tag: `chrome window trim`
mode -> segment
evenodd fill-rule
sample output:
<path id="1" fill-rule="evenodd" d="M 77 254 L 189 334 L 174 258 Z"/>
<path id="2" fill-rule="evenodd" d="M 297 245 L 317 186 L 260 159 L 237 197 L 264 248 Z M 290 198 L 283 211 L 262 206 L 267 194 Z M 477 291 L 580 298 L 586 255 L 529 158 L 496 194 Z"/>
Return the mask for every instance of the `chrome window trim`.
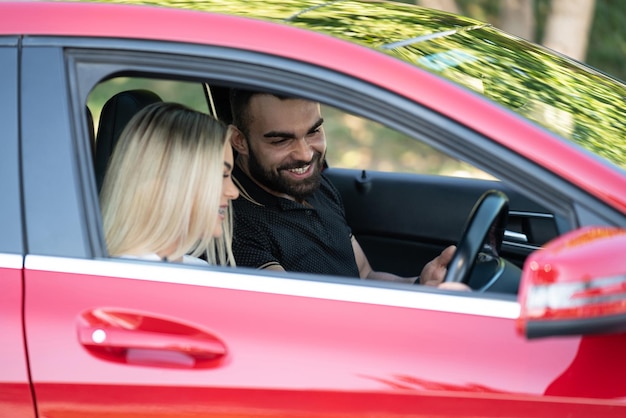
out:
<path id="1" fill-rule="evenodd" d="M 539 246 L 530 244 L 525 244 L 507 240 L 505 236 L 504 242 L 503 240 L 503 245 L 529 251 L 535 251 L 540 249 L 543 247 Z"/>
<path id="2" fill-rule="evenodd" d="M 25 269 L 62 273 L 78 274 L 199 286 L 322 299 L 399 307 L 509 319 L 517 319 L 521 310 L 517 301 L 482 297 L 474 297 L 465 292 L 413 291 L 399 288 L 365 285 L 358 280 L 354 285 L 340 281 L 335 282 L 297 279 L 286 277 L 277 277 L 278 273 L 239 268 L 233 271 L 223 267 L 205 267 L 143 261 L 112 259 L 102 259 L 94 260 L 28 255 L 25 260 Z M 186 270 L 184 275 L 171 273 L 182 268 Z"/>
<path id="3" fill-rule="evenodd" d="M 509 215 L 512 216 L 522 217 L 537 218 L 550 219 L 554 219 L 554 215 L 549 213 L 534 212 L 524 211 L 519 211 L 511 210 L 513 211 L 509 211 Z"/>
<path id="4" fill-rule="evenodd" d="M 18 254 L 14 254 L 0 253 L 0 269 L 4 268 L 11 269 L 22 269 L 24 264 L 24 260 L 22 255 Z"/>

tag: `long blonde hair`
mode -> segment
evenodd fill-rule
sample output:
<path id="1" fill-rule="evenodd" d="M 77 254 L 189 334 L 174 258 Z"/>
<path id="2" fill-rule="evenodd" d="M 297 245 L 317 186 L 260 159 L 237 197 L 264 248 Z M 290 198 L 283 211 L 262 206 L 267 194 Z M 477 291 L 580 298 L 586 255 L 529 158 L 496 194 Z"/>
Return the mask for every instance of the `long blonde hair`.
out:
<path id="1" fill-rule="evenodd" d="M 214 239 L 213 234 L 218 222 L 218 214 L 222 190 L 224 146 L 229 146 L 230 132 L 226 125 L 210 116 L 193 110 L 177 103 L 155 103 L 143 109 L 134 116 L 122 132 L 109 163 L 100 196 L 104 230 L 110 256 L 156 254 L 175 248 L 166 258 L 175 260 L 186 254 L 198 256 L 206 252 L 208 261 L 214 264 L 235 265 L 231 250 L 232 236 L 232 212 L 230 205 L 223 224 L 223 235 Z"/>

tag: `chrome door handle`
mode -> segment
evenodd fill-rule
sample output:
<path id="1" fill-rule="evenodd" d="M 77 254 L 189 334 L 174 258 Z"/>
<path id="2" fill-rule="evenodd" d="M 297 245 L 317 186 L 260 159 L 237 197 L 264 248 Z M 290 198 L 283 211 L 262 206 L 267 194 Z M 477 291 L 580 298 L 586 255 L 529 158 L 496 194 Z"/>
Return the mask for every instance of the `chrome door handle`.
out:
<path id="1" fill-rule="evenodd" d="M 227 354 L 227 347 L 219 338 L 194 326 L 144 313 L 111 309 L 99 308 L 85 312 L 79 316 L 77 329 L 79 343 L 93 355 L 104 360 L 130 364 L 184 368 L 204 368 L 216 366 Z"/>
<path id="2" fill-rule="evenodd" d="M 528 243 L 528 237 L 526 234 L 508 230 L 505 230 L 504 234 L 504 238 L 514 242 L 523 243 Z"/>

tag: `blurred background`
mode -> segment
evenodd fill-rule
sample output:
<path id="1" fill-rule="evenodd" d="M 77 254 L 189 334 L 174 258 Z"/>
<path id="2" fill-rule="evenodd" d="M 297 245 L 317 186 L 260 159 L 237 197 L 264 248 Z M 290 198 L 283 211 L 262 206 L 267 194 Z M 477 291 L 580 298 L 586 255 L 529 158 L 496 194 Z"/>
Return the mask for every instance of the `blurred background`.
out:
<path id="1" fill-rule="evenodd" d="M 626 1 L 620 0 L 398 0 L 405 3 L 416 3 L 423 6 L 452 12 L 474 18 L 491 24 L 510 33 L 543 45 L 581 61 L 622 80 L 626 80 Z"/>

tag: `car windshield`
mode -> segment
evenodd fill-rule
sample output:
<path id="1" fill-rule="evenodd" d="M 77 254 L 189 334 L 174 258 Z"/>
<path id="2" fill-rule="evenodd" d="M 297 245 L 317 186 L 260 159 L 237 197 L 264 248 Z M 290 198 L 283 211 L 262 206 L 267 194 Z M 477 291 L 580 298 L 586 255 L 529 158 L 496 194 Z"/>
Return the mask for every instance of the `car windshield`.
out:
<path id="1" fill-rule="evenodd" d="M 507 35 L 489 26 L 463 30 L 397 47 L 389 46 L 393 54 L 465 86 L 511 109 L 525 117 L 609 160 L 626 169 L 626 120 L 623 116 L 626 112 L 626 86 L 582 65 L 521 40 Z"/>
<path id="2" fill-rule="evenodd" d="M 195 1 L 173 0 L 111 0 L 116 2 L 153 4 L 240 15 L 276 21 L 328 34 L 373 48 L 413 64 L 473 90 L 504 106 L 621 167 L 626 168 L 626 89 L 624 84 L 586 66 L 536 45 L 507 34 L 484 23 L 464 17 L 397 2 L 346 0 L 342 1 L 290 0 L 271 2 L 264 0 L 201 0 Z"/>
<path id="3" fill-rule="evenodd" d="M 323 32 L 374 48 L 444 77 L 473 90 L 533 121 L 564 138 L 574 142 L 617 165 L 626 168 L 626 103 L 626 87 L 623 83 L 586 66 L 534 44 L 507 34 L 487 24 L 467 18 L 399 3 L 384 2 L 341 1 L 312 6 L 286 20 L 293 24 Z"/>

